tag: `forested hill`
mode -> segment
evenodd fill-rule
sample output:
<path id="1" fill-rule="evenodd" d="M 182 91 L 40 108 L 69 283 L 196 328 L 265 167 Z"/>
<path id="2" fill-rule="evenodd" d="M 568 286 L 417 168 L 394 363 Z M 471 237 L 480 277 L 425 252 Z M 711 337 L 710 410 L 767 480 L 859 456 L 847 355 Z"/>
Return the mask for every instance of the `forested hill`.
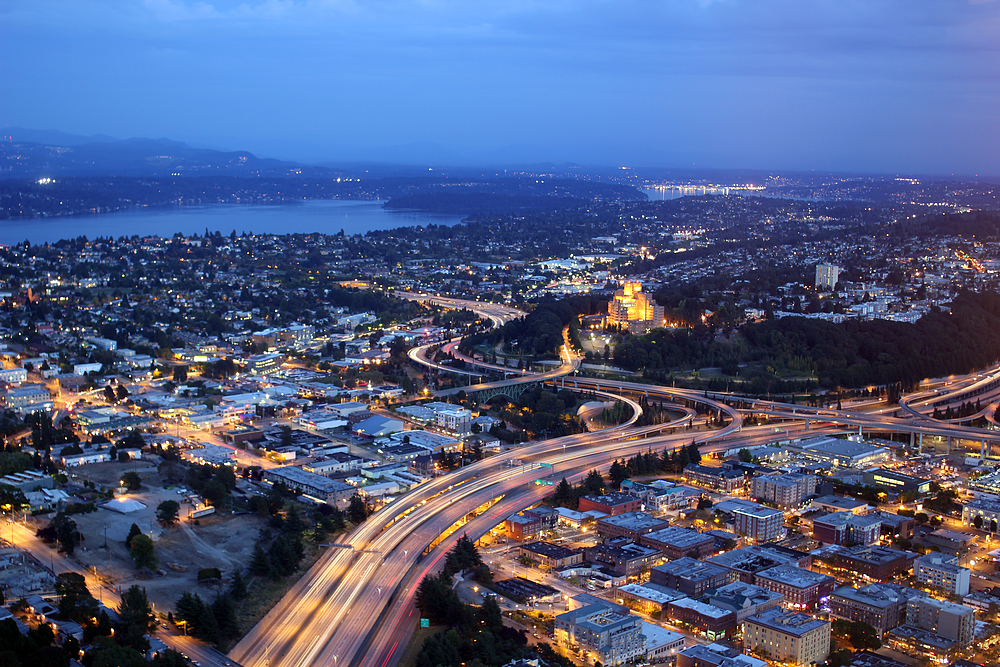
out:
<path id="1" fill-rule="evenodd" d="M 630 186 L 592 181 L 568 179 L 499 178 L 490 180 L 476 181 L 454 179 L 445 183 L 429 184 L 419 189 L 393 197 L 384 207 L 395 209 L 411 209 L 447 213 L 480 214 L 498 214 L 516 212 L 553 210 L 585 205 L 589 201 L 611 200 L 616 201 L 645 201 L 646 195 Z"/>
<path id="2" fill-rule="evenodd" d="M 732 340 L 714 340 L 705 328 L 696 333 L 689 330 L 656 330 L 645 336 L 630 336 L 614 349 L 615 364 L 634 370 L 643 369 L 654 372 L 715 366 L 737 370 L 742 363 L 761 368 L 771 367 L 777 373 L 816 373 L 822 385 L 852 388 L 875 384 L 882 385 L 900 382 L 907 386 L 925 378 L 969 372 L 989 365 L 1000 359 L 1000 295 L 994 292 L 981 293 L 963 292 L 952 302 L 950 312 L 935 310 L 913 324 L 880 320 L 862 321 L 852 320 L 839 324 L 806 318 L 794 317 L 744 325 Z"/>
<path id="3" fill-rule="evenodd" d="M 562 331 L 564 327 L 570 326 L 571 342 L 579 342 L 573 340 L 577 335 L 579 323 L 579 316 L 595 314 L 606 311 L 607 299 L 588 295 L 582 295 L 558 301 L 552 300 L 540 302 L 537 307 L 522 318 L 508 322 L 499 329 L 463 338 L 460 349 L 467 352 L 478 345 L 486 343 L 494 346 L 502 341 L 507 352 L 532 357 L 539 357 L 556 354 L 563 342 Z"/>

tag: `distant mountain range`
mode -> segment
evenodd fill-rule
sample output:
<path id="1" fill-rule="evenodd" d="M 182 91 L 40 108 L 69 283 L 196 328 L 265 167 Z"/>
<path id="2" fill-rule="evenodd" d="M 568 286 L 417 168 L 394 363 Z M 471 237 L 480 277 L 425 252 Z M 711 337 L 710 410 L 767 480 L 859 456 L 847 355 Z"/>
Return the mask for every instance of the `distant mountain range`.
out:
<path id="1" fill-rule="evenodd" d="M 260 177 L 293 177 L 297 176 L 332 177 L 345 176 L 346 172 L 333 168 L 307 165 L 272 159 L 262 159 L 246 151 L 229 152 L 195 147 L 174 140 L 137 138 L 120 140 L 102 135 L 87 137 L 49 130 L 44 131 L 13 127 L 4 129 L 4 140 L 0 145 L 0 178 L 37 178 L 49 176 L 201 176 L 214 175 Z"/>

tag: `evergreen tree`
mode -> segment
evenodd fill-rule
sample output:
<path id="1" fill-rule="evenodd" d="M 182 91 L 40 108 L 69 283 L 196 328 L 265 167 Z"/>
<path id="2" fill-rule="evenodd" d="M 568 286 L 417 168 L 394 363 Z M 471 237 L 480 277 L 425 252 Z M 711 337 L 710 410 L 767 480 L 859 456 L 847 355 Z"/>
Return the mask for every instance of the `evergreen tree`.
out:
<path id="1" fill-rule="evenodd" d="M 348 519 L 356 525 L 364 522 L 368 515 L 368 508 L 363 498 L 359 494 L 355 494 L 351 497 L 347 513 Z"/>
<path id="2" fill-rule="evenodd" d="M 131 549 L 131 543 L 133 538 L 137 536 L 142 534 L 141 529 L 136 525 L 138 524 L 133 523 L 130 528 L 129 532 L 125 540 L 125 545 L 127 549 Z"/>
<path id="3" fill-rule="evenodd" d="M 240 567 L 236 567 L 234 571 L 230 592 L 230 595 L 236 600 L 241 600 L 245 598 L 247 594 L 247 587 L 242 575 Z"/>
<path id="4" fill-rule="evenodd" d="M 254 548 L 249 568 L 250 573 L 255 576 L 266 577 L 271 575 L 271 565 L 267 554 L 258 542 Z"/>

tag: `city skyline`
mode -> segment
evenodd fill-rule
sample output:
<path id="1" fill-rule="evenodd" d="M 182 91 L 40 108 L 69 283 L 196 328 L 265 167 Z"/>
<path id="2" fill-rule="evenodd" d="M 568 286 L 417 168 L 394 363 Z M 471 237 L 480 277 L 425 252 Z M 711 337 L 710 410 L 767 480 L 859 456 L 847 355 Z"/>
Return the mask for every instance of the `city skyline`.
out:
<path id="1" fill-rule="evenodd" d="M 4 86 L 21 94 L 7 96 L 0 107 L 3 124 L 87 135 L 166 137 L 195 144 L 308 162 L 364 160 L 420 164 L 481 165 L 544 161 L 610 165 L 811 170 L 982 176 L 1000 175 L 993 122 L 1000 109 L 996 70 L 1000 7 L 995 1 L 945 5 L 931 2 L 840 3 L 835 7 L 809 3 L 682 2 L 651 8 L 634 3 L 478 3 L 474 8 L 454 3 L 188 2 L 175 1 L 111 2 L 82 7 L 56 0 L 29 3 L 15 0 L 0 15 L 6 33 Z"/>

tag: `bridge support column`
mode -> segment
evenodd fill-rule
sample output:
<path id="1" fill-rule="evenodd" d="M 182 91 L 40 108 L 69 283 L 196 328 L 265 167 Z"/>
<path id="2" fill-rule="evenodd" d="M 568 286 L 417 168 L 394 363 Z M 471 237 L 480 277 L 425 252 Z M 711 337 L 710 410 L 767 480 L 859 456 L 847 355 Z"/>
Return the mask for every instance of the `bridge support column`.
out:
<path id="1" fill-rule="evenodd" d="M 984 438 L 981 442 L 981 446 L 980 459 L 983 460 L 985 459 L 986 451 L 986 441 Z"/>
<path id="2" fill-rule="evenodd" d="M 918 444 L 918 454 L 922 454 L 923 434 L 922 432 L 917 435 L 919 435 Z"/>
<path id="3" fill-rule="evenodd" d="M 909 441 L 909 445 L 910 449 L 912 449 L 915 443 L 915 433 L 911 431 Z"/>
<path id="4" fill-rule="evenodd" d="M 807 419 L 805 421 L 805 428 L 807 431 L 810 427 L 810 421 L 811 420 Z"/>
<path id="5" fill-rule="evenodd" d="M 947 439 L 947 446 L 946 453 L 949 454 L 951 449 L 952 443 L 952 439 L 950 435 Z"/>

